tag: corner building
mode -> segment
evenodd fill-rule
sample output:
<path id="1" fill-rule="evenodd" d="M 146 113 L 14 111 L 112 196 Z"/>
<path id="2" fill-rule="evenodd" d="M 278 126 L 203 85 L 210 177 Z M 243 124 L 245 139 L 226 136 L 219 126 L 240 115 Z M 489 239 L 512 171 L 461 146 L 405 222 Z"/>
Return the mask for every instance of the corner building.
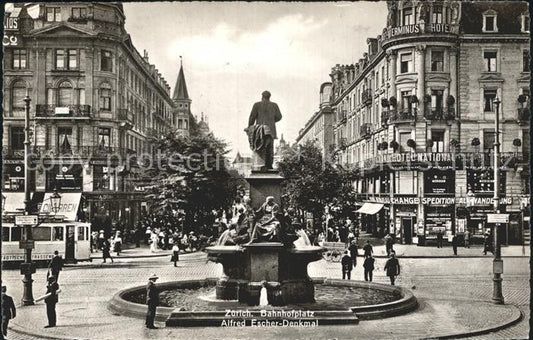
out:
<path id="1" fill-rule="evenodd" d="M 182 66 L 180 70 L 174 94 L 170 96 L 170 87 L 155 66 L 150 64 L 146 50 L 142 55 L 137 51 L 124 27 L 125 17 L 122 5 L 117 3 L 48 3 L 15 4 L 5 15 L 4 62 L 3 187 L 9 206 L 23 208 L 23 202 L 15 202 L 24 190 L 24 98 L 27 92 L 31 99 L 30 118 L 33 151 L 36 169 L 32 173 L 30 186 L 34 193 L 33 200 L 37 206 L 45 194 L 57 189 L 65 198 L 63 203 L 71 204 L 78 219 L 91 221 L 94 216 L 108 216 L 115 222 L 121 222 L 131 229 L 147 206 L 137 157 L 155 152 L 149 136 L 158 136 L 170 130 L 188 134 L 191 102 L 187 90 Z M 74 202 L 67 202 L 66 197 L 76 197 Z"/>
<path id="2" fill-rule="evenodd" d="M 500 98 L 500 142 L 501 162 L 500 211 L 510 214 L 510 223 L 503 227 L 503 243 L 518 244 L 529 239 L 529 114 L 529 80 L 529 18 L 527 2 L 467 2 L 447 1 L 388 1 L 387 26 L 379 37 L 367 39 L 368 51 L 355 65 L 336 65 L 331 71 L 332 93 L 331 101 L 335 118 L 332 127 L 335 142 L 334 155 L 337 163 L 357 169 L 358 179 L 353 183 L 362 203 L 357 214 L 363 229 L 381 237 L 390 232 L 402 243 L 431 244 L 439 231 L 449 238 L 456 233 L 461 237 L 468 228 L 476 243 L 493 225 L 487 223 L 486 213 L 493 213 L 495 117 L 494 97 Z"/>

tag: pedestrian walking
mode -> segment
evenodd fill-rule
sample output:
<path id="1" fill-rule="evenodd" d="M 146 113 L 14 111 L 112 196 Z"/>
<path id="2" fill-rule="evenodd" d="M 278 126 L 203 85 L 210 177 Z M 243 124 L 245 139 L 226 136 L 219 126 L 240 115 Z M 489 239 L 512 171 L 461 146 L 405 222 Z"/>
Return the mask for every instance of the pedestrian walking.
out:
<path id="1" fill-rule="evenodd" d="M 370 240 L 367 240 L 365 245 L 363 247 L 364 253 L 364 257 L 367 258 L 369 256 L 373 255 L 373 248 L 371 244 L 370 245 Z"/>
<path id="2" fill-rule="evenodd" d="M 391 252 L 391 256 L 387 261 L 385 265 L 384 270 L 386 271 L 386 275 L 390 278 L 391 285 L 395 285 L 395 280 L 396 276 L 400 275 L 400 265 L 398 260 L 395 256 L 395 252 Z"/>
<path id="3" fill-rule="evenodd" d="M 373 271 L 375 268 L 374 266 L 375 260 L 371 254 L 369 257 L 365 258 L 363 265 L 364 269 L 364 277 L 365 281 L 367 281 L 372 282 L 373 276 Z"/>
<path id="4" fill-rule="evenodd" d="M 52 258 L 49 263 L 47 276 L 54 276 L 56 280 L 56 282 L 58 282 L 59 272 L 62 270 L 64 262 L 62 258 L 59 254 L 57 250 L 55 250 Z"/>
<path id="5" fill-rule="evenodd" d="M 98 250 L 98 232 L 94 231 L 91 234 L 91 238 L 90 243 L 91 247 L 90 249 L 91 253 Z"/>
<path id="6" fill-rule="evenodd" d="M 437 236 L 437 246 L 438 248 L 442 248 L 443 242 L 443 235 L 441 231 L 439 230 L 438 229 Z"/>
<path id="7" fill-rule="evenodd" d="M 146 228 L 145 235 L 145 244 L 148 245 L 149 245 L 149 243 L 151 239 L 152 231 L 150 227 L 149 226 Z"/>
<path id="8" fill-rule="evenodd" d="M 98 239 L 98 248 L 101 249 L 105 240 L 104 230 L 100 230 L 99 232 Z"/>
<path id="9" fill-rule="evenodd" d="M 492 238 L 488 231 L 484 236 L 484 248 L 483 252 L 485 256 L 487 252 L 488 251 L 494 254 L 492 239 Z"/>
<path id="10" fill-rule="evenodd" d="M 2 307 L 1 312 L 2 310 L 2 333 L 4 338 L 7 338 L 8 325 L 10 320 L 16 317 L 16 309 L 12 297 L 6 294 L 8 288 L 4 285 L 2 285 L 2 298 L 1 303 Z"/>
<path id="11" fill-rule="evenodd" d="M 352 264 L 352 260 L 348 253 L 348 250 L 345 250 L 344 255 L 341 260 L 342 272 L 342 278 L 343 280 L 347 278 L 349 281 L 351 278 Z"/>
<path id="12" fill-rule="evenodd" d="M 103 259 L 103 263 L 106 263 L 106 259 L 109 258 L 110 258 L 113 264 L 114 261 L 110 253 L 111 247 L 109 240 L 105 240 L 103 243 L 102 249 Z"/>
<path id="13" fill-rule="evenodd" d="M 464 234 L 464 240 L 465 248 L 470 248 L 470 233 L 467 229 Z"/>
<path id="14" fill-rule="evenodd" d="M 157 274 L 152 274 L 149 279 L 147 286 L 146 297 L 146 301 L 148 308 L 146 319 L 146 327 L 150 329 L 156 329 L 154 324 L 156 313 L 156 309 L 159 302 L 159 294 L 158 289 L 155 282 L 158 278 Z"/>
<path id="15" fill-rule="evenodd" d="M 180 249 L 179 248 L 179 244 L 175 242 L 172 248 L 172 258 L 171 256 L 173 263 L 174 261 L 174 266 L 177 267 L 177 263 L 179 260 L 179 253 Z"/>
<path id="16" fill-rule="evenodd" d="M 48 282 L 46 294 L 44 297 L 44 300 L 46 304 L 46 308 L 48 321 L 48 325 L 44 327 L 46 328 L 55 327 L 57 322 L 56 313 L 56 305 L 58 302 L 58 295 L 57 295 L 60 291 L 59 286 L 54 276 L 50 276 L 48 279 Z"/>
<path id="17" fill-rule="evenodd" d="M 123 241 L 121 236 L 121 232 L 119 231 L 117 231 L 114 240 L 114 250 L 117 254 L 117 256 L 119 256 L 121 251 Z"/>
<path id="18" fill-rule="evenodd" d="M 350 251 L 350 256 L 352 260 L 353 267 L 355 268 L 357 263 L 358 249 L 357 243 L 355 239 L 353 241 L 352 239 L 350 246 L 348 247 L 349 253 Z"/>
<path id="19" fill-rule="evenodd" d="M 390 256 L 391 251 L 393 251 L 393 239 L 391 235 L 389 234 L 388 233 L 385 237 L 385 241 L 387 256 Z"/>
<path id="20" fill-rule="evenodd" d="M 454 234 L 452 238 L 452 244 L 454 255 L 457 256 L 458 240 L 458 238 L 456 234 Z"/>

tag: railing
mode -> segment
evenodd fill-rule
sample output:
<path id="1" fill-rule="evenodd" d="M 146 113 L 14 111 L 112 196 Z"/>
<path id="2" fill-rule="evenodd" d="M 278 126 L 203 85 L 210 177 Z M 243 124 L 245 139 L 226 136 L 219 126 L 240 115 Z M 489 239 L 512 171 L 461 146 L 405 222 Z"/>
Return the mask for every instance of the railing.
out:
<path id="1" fill-rule="evenodd" d="M 124 127 L 129 128 L 133 127 L 134 123 L 134 117 L 132 112 L 127 109 L 119 109 L 117 113 L 118 113 L 118 119 L 121 123 L 121 126 Z"/>
<path id="2" fill-rule="evenodd" d="M 531 116 L 530 113 L 530 108 L 528 107 L 524 108 L 518 108 L 517 117 L 518 122 L 523 123 L 529 123 L 530 121 Z"/>
<path id="3" fill-rule="evenodd" d="M 443 107 L 438 108 L 432 107 L 434 108 L 428 108 L 425 113 L 425 116 L 424 114 L 426 120 L 454 120 L 455 118 L 455 108 L 451 107 L 449 108 L 441 108 Z"/>
<path id="4" fill-rule="evenodd" d="M 73 105 L 63 106 L 44 104 L 37 104 L 36 107 L 36 117 L 91 117 L 91 105 Z"/>
<path id="5" fill-rule="evenodd" d="M 386 126 L 388 125 L 390 117 L 391 111 L 384 109 L 381 113 L 381 126 L 385 127 Z"/>
<path id="6" fill-rule="evenodd" d="M 392 110 L 390 112 L 390 122 L 408 122 L 415 121 L 416 117 L 416 109 L 414 108 L 410 108 L 412 109 Z"/>

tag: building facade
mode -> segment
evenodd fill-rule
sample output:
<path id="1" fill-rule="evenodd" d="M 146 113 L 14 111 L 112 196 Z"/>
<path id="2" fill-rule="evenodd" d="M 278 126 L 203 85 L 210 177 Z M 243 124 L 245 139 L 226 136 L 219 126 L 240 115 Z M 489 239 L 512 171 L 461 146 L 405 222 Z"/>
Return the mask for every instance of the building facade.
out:
<path id="1" fill-rule="evenodd" d="M 332 83 L 326 82 L 321 85 L 320 90 L 320 99 L 319 110 L 313 114 L 311 118 L 307 121 L 305 125 L 299 132 L 296 142 L 297 145 L 302 145 L 310 141 L 311 142 L 316 144 L 322 151 L 322 158 L 330 160 L 335 146 L 332 127 L 334 120 L 333 110 L 330 101 L 332 97 Z"/>
<path id="2" fill-rule="evenodd" d="M 526 2 L 466 2 L 446 1 L 388 1 L 387 25 L 380 37 L 367 39 L 368 50 L 355 65 L 336 65 L 331 72 L 332 90 L 331 104 L 334 113 L 333 132 L 337 162 L 356 169 L 359 175 L 354 185 L 363 205 L 358 211 L 362 228 L 380 236 L 390 232 L 403 243 L 429 244 L 439 232 L 450 239 L 453 234 L 463 235 L 466 230 L 477 240 L 494 225 L 487 223 L 487 213 L 493 212 L 494 179 L 495 97 L 499 98 L 501 168 L 500 211 L 510 215 L 510 222 L 504 226 L 504 243 L 521 243 L 529 229 L 529 97 L 529 51 L 530 45 L 528 8 Z"/>
<path id="3" fill-rule="evenodd" d="M 180 130 L 187 135 L 190 124 L 190 100 L 181 66 L 174 95 L 170 95 L 170 87 L 154 65 L 150 64 L 146 50 L 142 55 L 137 51 L 124 27 L 125 17 L 121 4 L 112 3 L 33 3 L 15 5 L 5 16 L 4 59 L 3 192 L 24 191 L 24 97 L 28 94 L 31 100 L 30 110 L 32 131 L 31 143 L 34 161 L 30 185 L 36 199 L 53 190 L 65 193 L 80 193 L 79 212 L 87 221 L 97 215 L 105 215 L 132 226 L 146 207 L 138 163 L 139 155 L 155 153 L 150 137 L 159 136 L 168 131 Z"/>

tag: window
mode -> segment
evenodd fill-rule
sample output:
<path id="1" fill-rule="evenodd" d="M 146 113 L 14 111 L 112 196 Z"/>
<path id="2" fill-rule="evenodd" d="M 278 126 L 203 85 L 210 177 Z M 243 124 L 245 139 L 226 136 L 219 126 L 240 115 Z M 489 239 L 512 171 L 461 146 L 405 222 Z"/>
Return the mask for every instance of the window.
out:
<path id="1" fill-rule="evenodd" d="M 47 17 L 47 21 L 50 22 L 57 22 L 61 21 L 61 8 L 59 7 L 47 7 L 46 9 Z"/>
<path id="2" fill-rule="evenodd" d="M 109 169 L 108 167 L 100 166 L 96 166 L 96 164 L 93 168 L 94 172 L 93 183 L 94 189 L 95 191 L 104 190 L 109 190 L 110 188 L 110 182 Z"/>
<path id="3" fill-rule="evenodd" d="M 101 55 L 101 71 L 105 71 L 112 72 L 113 68 L 112 67 L 112 53 L 109 51 L 102 50 Z"/>
<path id="4" fill-rule="evenodd" d="M 395 184 L 395 194 L 417 194 L 417 173 L 413 171 L 396 171 L 394 174 L 396 179 Z"/>
<path id="5" fill-rule="evenodd" d="M 483 14 L 483 24 L 482 31 L 485 32 L 498 32 L 497 21 L 497 14 L 494 10 L 489 10 Z"/>
<path id="6" fill-rule="evenodd" d="M 411 132 L 400 132 L 399 135 L 399 142 L 401 150 L 399 151 L 403 152 L 407 152 L 411 150 L 410 149 L 407 145 L 407 142 L 410 138 L 411 140 Z"/>
<path id="7" fill-rule="evenodd" d="M 72 7 L 72 18 L 79 19 L 86 18 L 87 16 L 87 9 L 85 8 L 74 7 L 73 9 Z"/>
<path id="8" fill-rule="evenodd" d="M 67 153 L 71 153 L 72 148 L 71 147 L 70 141 L 72 140 L 72 128 L 70 127 L 58 127 L 58 140 L 57 144 L 59 147 L 60 152 L 64 154 Z"/>
<path id="9" fill-rule="evenodd" d="M 76 49 L 57 49 L 55 52 L 55 68 L 59 70 L 72 70 L 78 68 L 78 54 Z"/>
<path id="10" fill-rule="evenodd" d="M 484 51 L 485 71 L 488 72 L 497 72 L 497 52 L 495 51 Z"/>
<path id="11" fill-rule="evenodd" d="M 21 240 L 22 232 L 22 227 L 18 226 L 15 226 L 11 228 L 11 241 L 19 241 Z"/>
<path id="12" fill-rule="evenodd" d="M 103 84 L 100 89 L 100 108 L 101 110 L 110 111 L 111 109 L 111 89 L 110 85 L 106 84 Z"/>
<path id="13" fill-rule="evenodd" d="M 431 134 L 433 143 L 432 152 L 444 152 L 444 133 L 446 133 L 442 130 L 432 130 Z"/>
<path id="14" fill-rule="evenodd" d="M 61 49 L 57 49 L 59 50 L 56 50 L 55 61 L 55 65 L 56 69 L 64 69 L 65 67 L 65 51 Z"/>
<path id="15" fill-rule="evenodd" d="M 51 240 L 51 236 L 52 230 L 50 227 L 33 227 L 32 230 L 33 235 L 33 239 L 36 241 L 49 241 Z"/>
<path id="16" fill-rule="evenodd" d="M 27 51 L 24 49 L 14 49 L 13 52 L 13 69 L 26 69 L 27 67 Z"/>
<path id="17" fill-rule="evenodd" d="M 78 227 L 78 241 L 83 241 L 87 240 L 87 238 L 85 232 L 87 228 L 85 227 Z"/>
<path id="18" fill-rule="evenodd" d="M 110 128 L 98 128 L 98 147 L 101 148 L 109 148 L 110 146 Z"/>
<path id="19" fill-rule="evenodd" d="M 24 113 L 25 105 L 24 98 L 25 100 L 26 92 L 26 86 L 24 82 L 22 81 L 17 81 L 16 83 L 12 85 L 12 100 L 11 105 L 13 114 L 16 115 L 22 113 Z"/>
<path id="20" fill-rule="evenodd" d="M 72 105 L 72 87 L 69 81 L 64 81 L 59 85 L 58 92 L 58 106 L 61 107 L 66 107 L 70 105 Z"/>
<path id="21" fill-rule="evenodd" d="M 444 52 L 442 51 L 436 51 L 432 50 L 431 53 L 431 71 L 441 72 L 443 71 L 444 57 Z"/>
<path id="22" fill-rule="evenodd" d="M 414 23 L 413 16 L 413 12 L 412 8 L 404 8 L 403 11 L 403 25 L 409 25 Z"/>
<path id="23" fill-rule="evenodd" d="M 8 242 L 9 240 L 9 236 L 10 228 L 8 227 L 2 227 L 2 242 Z"/>
<path id="24" fill-rule="evenodd" d="M 64 239 L 64 235 L 63 231 L 64 227 L 60 226 L 55 226 L 57 227 L 53 227 L 52 232 L 52 241 L 63 241 Z"/>
<path id="25" fill-rule="evenodd" d="M 401 64 L 400 73 L 405 73 L 412 72 L 412 54 L 410 53 L 408 54 L 402 54 L 400 58 Z"/>
<path id="26" fill-rule="evenodd" d="M 382 66 L 381 71 L 381 83 L 384 84 L 385 82 L 385 66 Z"/>
<path id="27" fill-rule="evenodd" d="M 484 89 L 484 112 L 492 112 L 493 110 L 493 101 L 496 97 L 497 93 L 497 90 L 488 89 Z"/>
<path id="28" fill-rule="evenodd" d="M 484 152 L 489 153 L 493 151 L 495 140 L 495 132 L 492 130 L 484 130 L 483 133 L 483 146 Z"/>
<path id="29" fill-rule="evenodd" d="M 523 72 L 530 72 L 530 51 L 528 50 L 524 50 L 523 53 Z"/>
<path id="30" fill-rule="evenodd" d="M 442 24 L 443 22 L 443 10 L 442 6 L 433 5 L 432 19 L 432 23 L 437 24 Z"/>
<path id="31" fill-rule="evenodd" d="M 530 19 L 529 15 L 525 14 L 521 16 L 521 32 L 525 33 L 529 33 L 530 31 Z"/>
<path id="32" fill-rule="evenodd" d="M 440 113 L 442 112 L 443 102 L 443 90 L 432 90 L 431 93 L 431 103 L 432 111 Z"/>
<path id="33" fill-rule="evenodd" d="M 402 109 L 405 110 L 410 110 L 411 107 L 410 106 L 411 91 L 402 91 L 401 93 L 402 105 Z"/>
<path id="34" fill-rule="evenodd" d="M 68 69 L 77 69 L 78 65 L 77 60 L 77 50 L 75 49 L 69 49 L 67 50 L 68 60 Z"/>
<path id="35" fill-rule="evenodd" d="M 20 150 L 24 149 L 24 140 L 25 138 L 24 127 L 11 127 L 10 130 L 10 139 L 11 139 L 10 143 L 10 147 L 14 150 Z"/>

